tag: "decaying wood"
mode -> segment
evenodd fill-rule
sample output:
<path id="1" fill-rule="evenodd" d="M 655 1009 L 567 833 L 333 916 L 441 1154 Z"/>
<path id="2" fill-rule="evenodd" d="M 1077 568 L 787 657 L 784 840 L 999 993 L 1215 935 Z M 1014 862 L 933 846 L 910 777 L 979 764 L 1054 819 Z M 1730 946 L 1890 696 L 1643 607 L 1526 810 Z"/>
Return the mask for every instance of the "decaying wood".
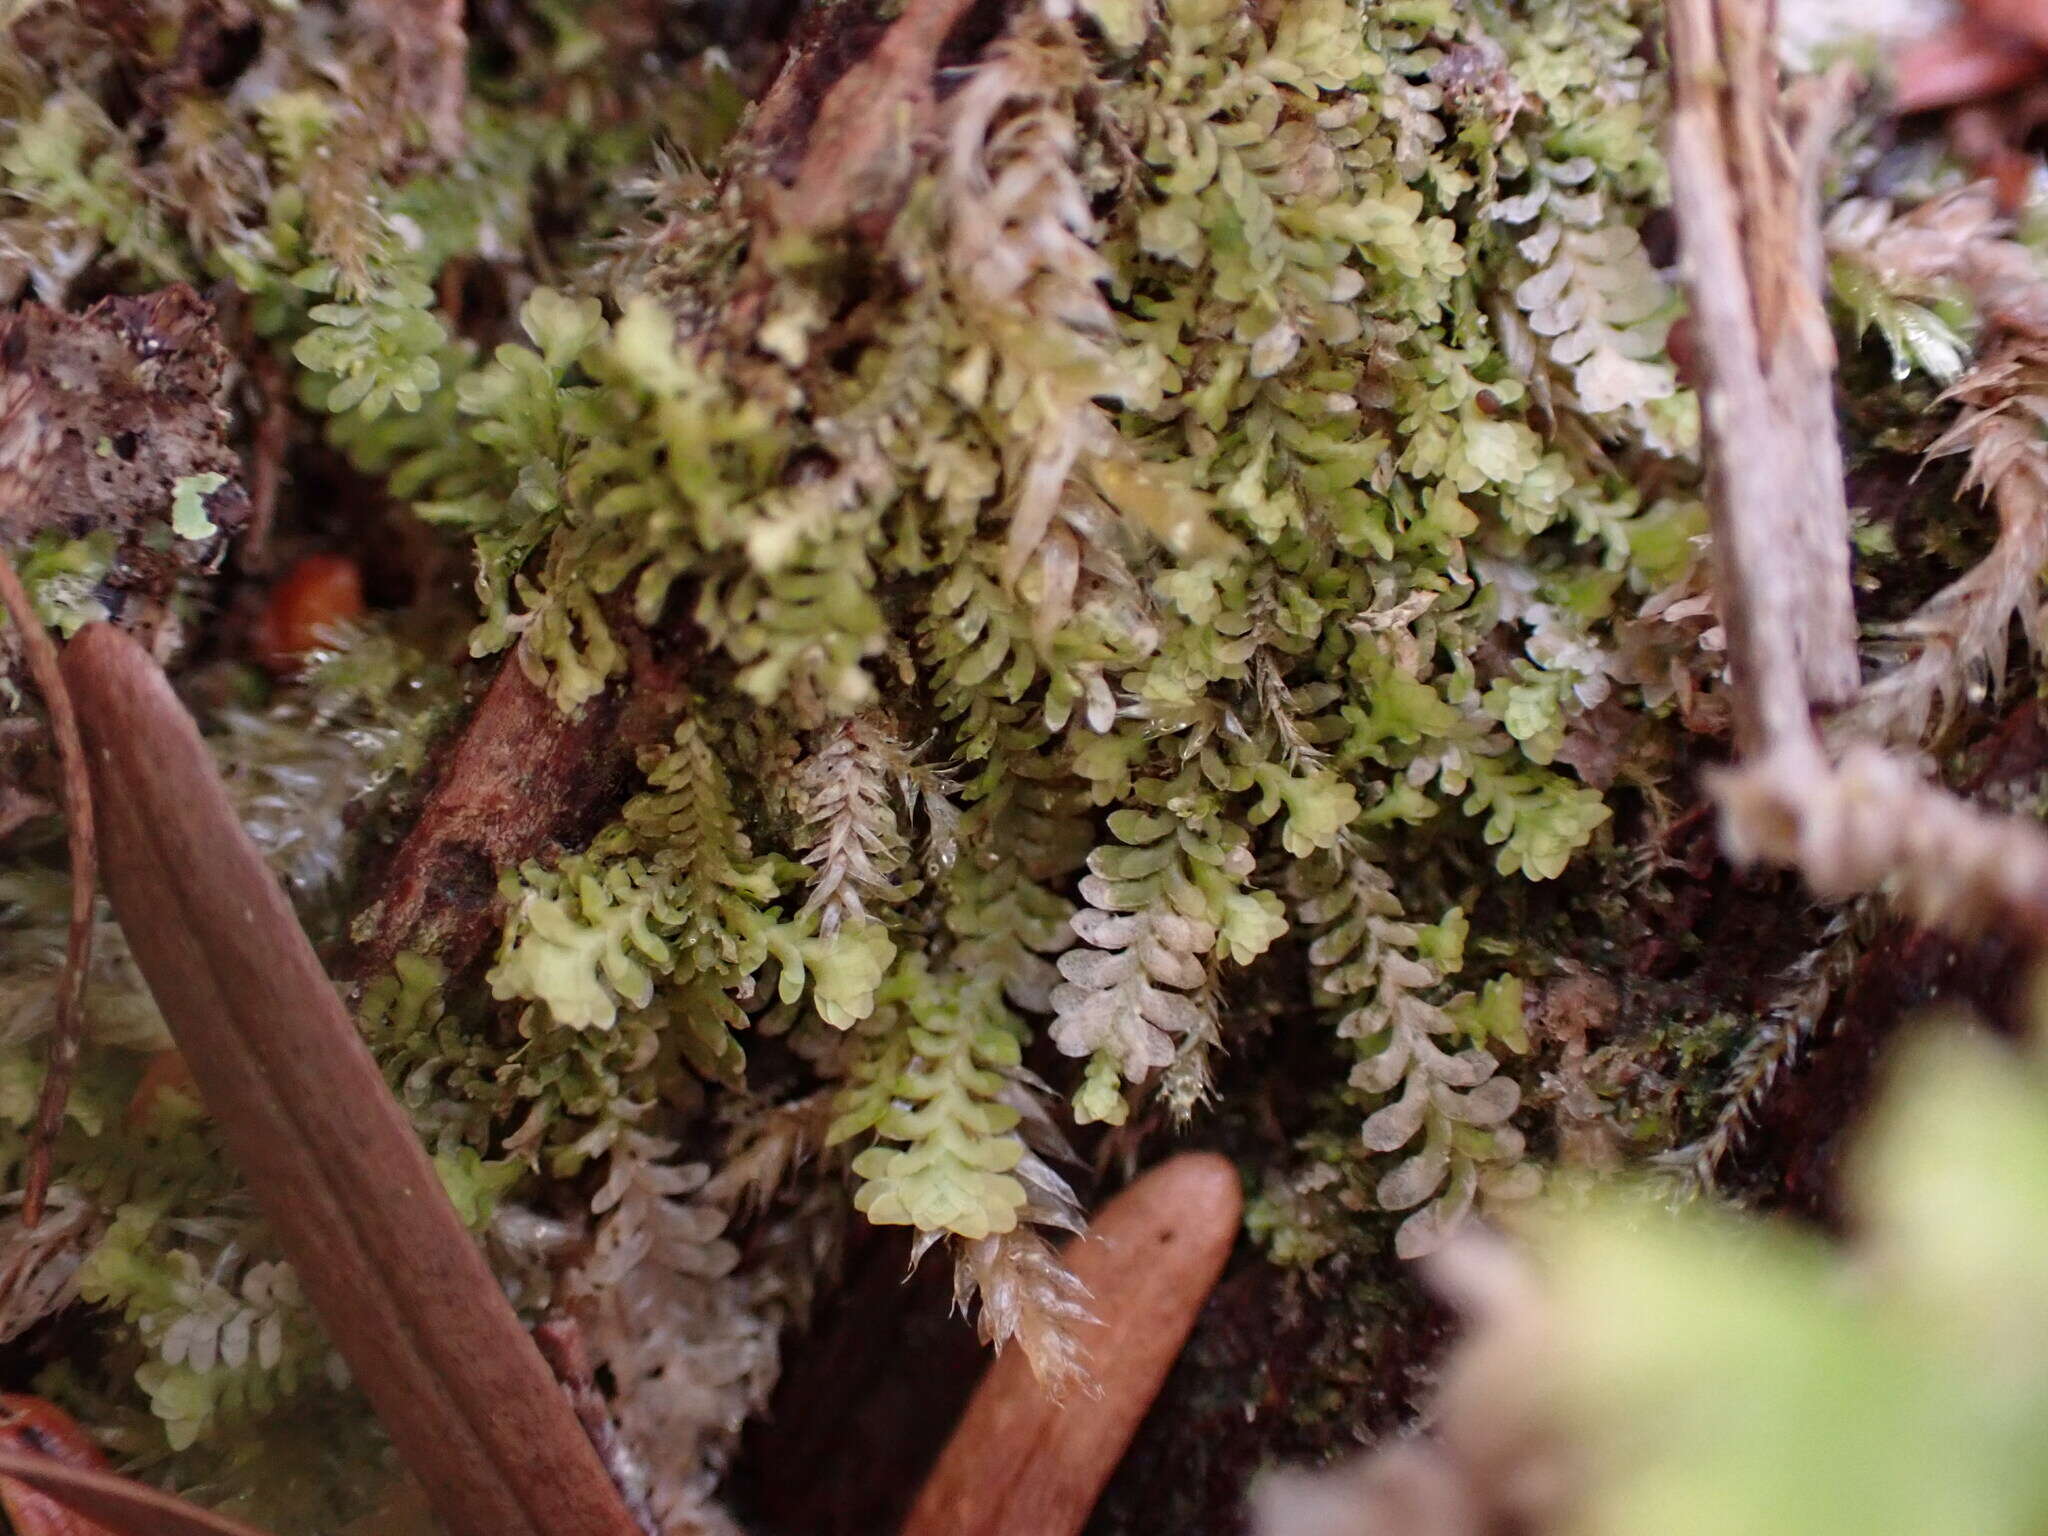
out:
<path id="1" fill-rule="evenodd" d="M 1834 345 L 1823 305 L 1819 204 L 1820 154 L 1842 85 L 1814 83 L 1800 112 L 1780 97 L 1765 0 L 1674 0 L 1667 11 L 1674 96 L 1669 158 L 1701 389 L 1720 610 L 1728 631 L 1738 742 L 1745 753 L 1810 732 L 1809 705 L 1846 702 L 1859 682 L 1843 465 L 1833 413 Z"/>
<path id="2" fill-rule="evenodd" d="M 530 678 L 515 655 L 506 659 L 449 755 L 413 827 L 376 883 L 376 897 L 355 923 L 349 973 L 360 982 L 378 974 L 405 949 L 433 955 L 453 973 L 464 969 L 489 943 L 498 923 L 497 880 L 500 872 L 594 828 L 588 821 L 622 785 L 638 749 L 666 735 L 681 708 L 685 664 L 638 627 L 616 619 L 613 628 L 632 658 L 626 679 L 569 715 L 560 710 Z"/>
<path id="3" fill-rule="evenodd" d="M 181 572 L 214 560 L 224 539 L 248 517 L 221 397 L 228 359 L 211 306 L 184 284 L 150 294 L 106 299 L 79 315 L 29 303 L 0 317 L 0 543 L 21 547 L 40 534 L 111 536 L 116 551 L 100 595 L 120 620 L 156 641 L 176 633 L 167 600 Z M 40 1217 L 49 1184 L 50 1159 L 79 1051 L 95 883 L 93 805 L 74 714 L 53 647 L 10 561 L 0 557 L 0 593 L 28 670 L 45 701 L 60 765 L 72 881 L 70 925 L 44 1079 L 29 1147 L 22 1216 L 30 1226 Z M 177 489 L 194 481 L 210 488 L 203 503 L 215 531 L 202 539 L 163 540 Z M 10 786 L 0 816 L 26 802 Z"/>
<path id="4" fill-rule="evenodd" d="M 1063 1257 L 1090 1294 L 1098 1326 L 1083 1329 L 1083 1351 L 1096 1391 L 1055 1400 L 1039 1385 L 1021 1349 L 1006 1350 L 988 1371 L 902 1529 L 901 1536 L 1072 1536 L 1081 1531 L 1184 1342 L 1232 1247 L 1242 1209 L 1236 1167 L 1215 1153 L 1178 1155 L 1143 1176 L 1101 1210 L 1088 1235 L 1067 1245 Z"/>
<path id="5" fill-rule="evenodd" d="M 404 948 L 443 956 L 456 971 L 485 944 L 491 928 L 497 872 L 540 851 L 579 804 L 616 708 L 616 697 L 608 693 L 570 715 L 558 710 L 517 664 L 503 664 L 449 757 L 417 820 L 385 873 L 377 899 L 357 922 L 354 970 L 360 976 L 375 975 Z"/>
<path id="6" fill-rule="evenodd" d="M 638 1536 L 533 1342 L 517 1322 L 477 1245 L 460 1223 L 406 1117 L 391 1096 L 276 882 L 236 821 L 209 753 L 157 667 L 119 630 L 93 624 L 71 641 L 63 658 L 99 795 L 106 887 L 139 965 L 235 1158 L 326 1327 L 451 1536 Z"/>
<path id="7" fill-rule="evenodd" d="M 57 985 L 55 1018 L 47 1049 L 45 1075 L 29 1140 L 22 1212 L 23 1223 L 31 1228 L 40 1221 L 48 1192 L 53 1144 L 58 1136 L 82 1041 L 84 984 L 90 961 L 93 911 L 97 883 L 93 799 L 75 712 L 55 648 L 10 560 L 0 552 L 0 599 L 16 631 L 30 672 L 45 702 L 60 761 L 70 871 L 70 902 L 65 958 Z"/>
<path id="8" fill-rule="evenodd" d="M 30 304 L 0 316 L 0 539 L 16 546 L 46 529 L 70 537 L 110 529 L 120 540 L 115 582 L 117 589 L 161 598 L 179 569 L 209 559 L 248 516 L 248 503 L 238 481 L 240 462 L 228 443 L 223 387 L 229 358 L 211 307 L 190 286 L 176 284 L 146 295 L 110 298 L 77 315 Z M 147 546 L 145 533 L 161 536 L 178 483 L 196 476 L 219 476 L 204 505 L 220 536 L 179 543 L 168 553 Z"/>

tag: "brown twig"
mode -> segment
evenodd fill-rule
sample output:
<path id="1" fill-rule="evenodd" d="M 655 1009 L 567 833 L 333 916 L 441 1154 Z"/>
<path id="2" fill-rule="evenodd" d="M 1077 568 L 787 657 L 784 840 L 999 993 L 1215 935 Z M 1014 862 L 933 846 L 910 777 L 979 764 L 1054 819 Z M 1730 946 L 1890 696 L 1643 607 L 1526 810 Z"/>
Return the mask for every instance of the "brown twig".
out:
<path id="1" fill-rule="evenodd" d="M 0 1449 L 0 1476 L 26 1485 L 77 1516 L 94 1523 L 90 1528 L 71 1522 L 64 1527 L 65 1536 L 191 1536 L 265 1536 L 256 1528 L 204 1509 L 184 1499 L 108 1471 L 70 1465 L 48 1456 Z"/>
<path id="2" fill-rule="evenodd" d="M 1021 1349 L 1006 1350 L 988 1371 L 902 1528 L 900 1536 L 1078 1536 L 1171 1367 L 1225 1262 L 1237 1232 L 1242 1197 L 1236 1168 L 1221 1155 L 1188 1153 L 1167 1160 L 1108 1203 L 1085 1236 L 1067 1245 L 1063 1256 L 1089 1293 L 1099 1327 L 1084 1330 L 1084 1346 L 1096 1392 L 1056 1399 L 1040 1385 Z"/>
<path id="3" fill-rule="evenodd" d="M 1833 412 L 1834 349 L 1820 295 L 1819 159 L 1831 103 L 1814 96 L 1804 117 L 1778 98 L 1767 0 L 1672 0 L 1667 11 L 1675 88 L 1669 163 L 1700 359 L 1718 607 L 1726 624 L 1741 765 L 1714 777 L 1730 857 L 1792 865 L 1826 898 L 1884 889 L 1920 922 L 1969 935 L 1995 924 L 2048 946 L 2048 837 L 2036 826 L 1974 808 L 1867 743 L 1841 742 L 1832 761 L 1813 722 L 1812 706 L 1849 703 L 1860 686 L 1848 561 L 1843 467 Z"/>
<path id="4" fill-rule="evenodd" d="M 250 515 L 235 556 L 242 571 L 260 575 L 271 566 L 270 539 L 282 486 L 291 425 L 291 402 L 289 382 L 285 368 L 267 348 L 257 348 L 249 370 L 261 403 L 251 432 L 247 478 Z"/>
<path id="5" fill-rule="evenodd" d="M 55 649 L 11 561 L 0 551 L 0 599 L 19 634 L 28 669 L 44 699 L 62 769 L 62 789 L 70 867 L 70 907 L 65 958 L 58 982 L 57 1002 L 35 1122 L 30 1135 L 22 1214 L 24 1225 L 33 1227 L 40 1219 L 47 1198 L 53 1144 L 58 1135 L 81 1045 L 83 990 L 91 952 L 92 910 L 97 886 L 93 798 L 75 713 Z"/>
<path id="6" fill-rule="evenodd" d="M 440 1185 L 436 1174 L 260 855 L 236 821 L 210 754 L 155 663 L 119 630 L 92 624 L 71 641 L 63 658 L 100 797 L 107 889 L 140 968 L 235 1158 L 321 1318 L 451 1536 L 639 1536 L 584 1434 Z"/>
<path id="7" fill-rule="evenodd" d="M 1779 97 L 1765 0 L 1672 0 L 1667 13 L 1675 92 L 1669 157 L 1703 393 L 1718 596 L 1728 632 L 1739 744 L 1745 752 L 1812 733 L 1809 705 L 1845 702 L 1859 682 L 1843 466 L 1833 414 L 1834 346 L 1820 293 L 1819 154 L 1834 103 L 1817 96 L 1803 125 Z M 1839 99 L 1840 79 L 1826 87 Z"/>

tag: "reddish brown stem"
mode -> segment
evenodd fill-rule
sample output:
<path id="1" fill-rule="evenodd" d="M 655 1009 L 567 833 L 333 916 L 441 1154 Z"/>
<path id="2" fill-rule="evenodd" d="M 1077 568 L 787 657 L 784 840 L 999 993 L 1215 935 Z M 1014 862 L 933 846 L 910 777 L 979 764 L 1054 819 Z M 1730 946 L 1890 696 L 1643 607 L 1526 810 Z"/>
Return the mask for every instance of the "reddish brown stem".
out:
<path id="1" fill-rule="evenodd" d="M 0 553 L 0 599 L 20 636 L 27 667 L 44 699 L 60 761 L 70 867 L 70 908 L 65 958 L 58 985 L 54 1025 L 46 1057 L 46 1072 L 30 1137 L 22 1216 L 24 1226 L 33 1227 L 41 1220 L 49 1185 L 53 1144 L 59 1132 L 81 1044 L 83 988 L 90 959 L 93 903 L 96 889 L 96 854 L 92 795 L 77 720 L 56 652 L 11 561 Z"/>
<path id="2" fill-rule="evenodd" d="M 0 1450 L 0 1476 L 27 1486 L 91 1525 L 71 1522 L 62 1527 L 62 1536 L 265 1536 L 255 1528 L 204 1509 L 178 1497 L 108 1471 L 66 1464 L 51 1457 L 13 1450 Z M 19 1536 L 40 1536 L 23 1525 Z M 46 1526 L 53 1536 L 58 1536 L 57 1526 Z"/>
<path id="3" fill-rule="evenodd" d="M 142 972 L 228 1145 L 323 1322 L 451 1536 L 637 1536 L 637 1531 L 533 1343 L 516 1318 L 312 950 L 278 884 L 236 820 L 210 754 L 155 663 L 119 630 L 93 624 L 71 641 L 62 663 L 78 709 L 102 811 L 108 892 Z"/>
<path id="4" fill-rule="evenodd" d="M 641 1490 L 646 1476 L 619 1435 L 603 1390 L 599 1387 L 580 1325 L 569 1315 L 554 1315 L 543 1320 L 533 1328 L 533 1339 L 562 1388 L 571 1407 L 629 1509 L 647 1536 L 657 1536 L 657 1524 Z"/>
<path id="5" fill-rule="evenodd" d="M 266 348 L 257 350 L 250 369 L 262 403 L 251 434 L 247 476 L 250 516 L 237 551 L 237 564 L 246 572 L 261 574 L 269 570 L 272 562 L 270 540 L 282 487 L 292 416 L 292 405 L 288 377 L 282 364 Z"/>

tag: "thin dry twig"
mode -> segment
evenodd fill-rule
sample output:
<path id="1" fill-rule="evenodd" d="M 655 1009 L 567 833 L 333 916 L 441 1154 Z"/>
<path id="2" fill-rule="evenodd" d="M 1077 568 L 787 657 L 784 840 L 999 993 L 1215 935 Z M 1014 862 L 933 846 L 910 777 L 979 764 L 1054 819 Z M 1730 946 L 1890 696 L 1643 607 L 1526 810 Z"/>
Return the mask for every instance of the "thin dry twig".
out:
<path id="1" fill-rule="evenodd" d="M 58 983 L 56 1016 L 47 1053 L 46 1072 L 30 1137 L 22 1217 L 25 1226 L 34 1227 L 44 1210 L 51 1173 L 52 1147 L 59 1132 L 81 1045 L 83 988 L 90 959 L 93 903 L 97 886 L 94 819 L 90 780 L 71 696 L 63 677 L 57 653 L 11 561 L 0 551 L 0 599 L 21 638 L 22 654 L 46 706 L 62 769 L 62 788 L 70 866 L 70 908 L 65 959 Z"/>
<path id="2" fill-rule="evenodd" d="M 287 371 L 268 350 L 258 350 L 251 365 L 252 378 L 261 403 L 252 429 L 248 465 L 249 519 L 237 548 L 237 563 L 243 571 L 256 574 L 267 572 L 273 564 L 270 540 L 282 488 L 292 415 L 292 402 Z"/>
<path id="3" fill-rule="evenodd" d="M 2048 834 L 2016 817 L 1985 810 L 1920 779 L 1904 761 L 1867 744 L 1850 747 L 1835 766 L 1776 752 L 1716 778 L 1729 854 L 1740 862 L 1761 859 L 1798 868 L 1818 895 L 1833 900 L 1881 888 L 1916 922 L 1966 937 L 2000 926 L 2019 931 L 2037 944 L 2048 943 Z"/>
<path id="4" fill-rule="evenodd" d="M 1813 705 L 1848 703 L 1859 686 L 1842 467 L 1833 414 L 1834 351 L 1820 295 L 1819 135 L 1833 115 L 1825 95 L 1813 94 L 1803 119 L 1778 99 L 1767 0 L 1672 0 L 1668 12 L 1675 99 L 1670 151 L 1675 207 L 1700 353 L 1714 534 L 1716 595 L 1728 635 L 1741 765 L 1714 777 L 1725 845 L 1734 859 L 1790 864 L 1825 898 L 1885 889 L 1919 922 L 1970 935 L 1998 925 L 2048 945 L 2048 837 L 2038 827 L 1982 810 L 1919 778 L 1904 762 L 1867 743 L 1843 742 L 1833 762 L 1812 720 Z"/>
<path id="5" fill-rule="evenodd" d="M 638 1525 L 647 1536 L 678 1536 L 659 1527 L 645 1497 L 646 1472 L 621 1436 L 602 1388 L 598 1385 L 595 1367 L 578 1321 L 572 1316 L 559 1312 L 545 1318 L 533 1328 L 533 1339 L 558 1381 L 572 1409 Z"/>
<path id="6" fill-rule="evenodd" d="M 1847 79 L 1827 76 L 1793 104 L 1781 100 L 1764 0 L 1673 0 L 1668 12 L 1674 96 L 1669 158 L 1702 383 L 1718 592 L 1729 639 L 1739 744 L 1747 753 L 1812 732 L 1810 705 L 1846 701 L 1859 683 L 1843 464 L 1835 429 L 1831 384 L 1836 356 L 1821 296 L 1820 146 L 1840 105 Z"/>
<path id="7" fill-rule="evenodd" d="M 261 1531 L 124 1476 L 96 1468 L 68 1464 L 53 1457 L 0 1448 L 0 1477 L 28 1486 L 81 1521 L 63 1527 L 72 1536 L 265 1536 Z"/>

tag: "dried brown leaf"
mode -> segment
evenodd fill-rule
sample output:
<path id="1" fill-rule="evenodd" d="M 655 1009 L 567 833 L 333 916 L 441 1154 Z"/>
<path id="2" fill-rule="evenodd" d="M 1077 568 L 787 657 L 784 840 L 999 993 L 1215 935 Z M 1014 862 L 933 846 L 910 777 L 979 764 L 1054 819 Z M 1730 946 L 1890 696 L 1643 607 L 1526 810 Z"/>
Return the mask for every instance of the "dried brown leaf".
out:
<path id="1" fill-rule="evenodd" d="M 93 624 L 73 639 L 63 658 L 99 794 L 108 893 L 142 971 L 226 1140 L 327 1330 L 452 1536 L 637 1536 L 636 1529 L 547 1367 L 511 1309 L 313 952 L 283 892 L 234 816 L 211 755 L 157 666 L 118 629 Z"/>

